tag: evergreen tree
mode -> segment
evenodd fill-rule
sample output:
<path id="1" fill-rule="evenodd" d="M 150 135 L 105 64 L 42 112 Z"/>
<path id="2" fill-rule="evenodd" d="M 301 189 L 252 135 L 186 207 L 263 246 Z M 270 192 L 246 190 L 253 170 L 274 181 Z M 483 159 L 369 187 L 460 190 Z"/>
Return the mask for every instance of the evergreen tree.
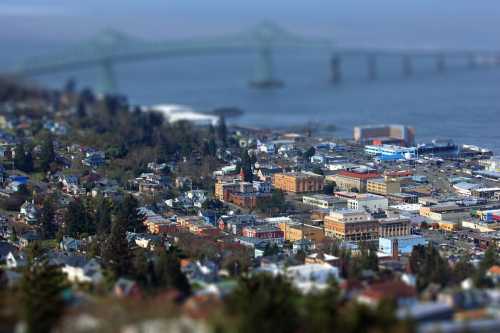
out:
<path id="1" fill-rule="evenodd" d="M 21 295 L 22 315 L 26 325 L 26 331 L 30 333 L 47 333 L 51 332 L 58 322 L 63 314 L 64 306 L 62 295 L 63 291 L 66 287 L 65 276 L 58 267 L 44 263 L 31 265 L 24 271 L 20 286 Z"/>
<path id="2" fill-rule="evenodd" d="M 172 248 L 167 251 L 161 253 L 158 259 L 156 270 L 156 274 L 160 287 L 165 288 L 174 288 L 178 290 L 185 296 L 189 296 L 191 292 L 191 288 L 188 280 L 184 274 L 181 270 L 179 257 L 177 252 L 175 248 Z"/>
<path id="3" fill-rule="evenodd" d="M 409 262 L 410 269 L 412 273 L 416 274 L 417 280 L 417 289 L 422 290 L 427 287 L 431 283 L 435 283 L 444 286 L 450 281 L 449 267 L 447 261 L 441 257 L 437 249 L 430 243 L 427 247 L 421 246 L 415 246 L 412 251 Z"/>
<path id="4" fill-rule="evenodd" d="M 311 157 L 315 155 L 315 151 L 316 152 L 314 147 L 310 147 L 309 149 L 304 152 L 303 157 L 306 160 L 310 160 Z"/>
<path id="5" fill-rule="evenodd" d="M 21 143 L 17 145 L 15 149 L 14 164 L 15 168 L 24 171 L 25 165 L 26 152 L 25 151 L 25 145 L 22 143 Z"/>
<path id="6" fill-rule="evenodd" d="M 138 212 L 139 204 L 137 200 L 131 195 L 127 195 L 119 205 L 117 215 L 117 219 L 125 221 L 127 231 L 136 232 L 141 232 L 145 231 L 145 227 L 143 223 L 145 217 Z"/>
<path id="7" fill-rule="evenodd" d="M 224 116 L 221 116 L 218 123 L 217 128 L 217 132 L 218 138 L 221 142 L 224 148 L 227 144 L 227 128 Z"/>
<path id="8" fill-rule="evenodd" d="M 236 330 L 235 331 L 244 333 L 265 332 L 286 333 L 293 332 L 297 332 L 300 326 L 300 312 L 297 304 L 300 296 L 290 283 L 280 276 L 275 278 L 267 274 L 260 274 L 249 278 L 243 278 L 233 293 L 229 297 L 227 304 L 227 310 L 230 314 L 239 318 Z"/>
<path id="9" fill-rule="evenodd" d="M 103 252 L 103 257 L 111 271 L 117 276 L 122 276 L 127 275 L 130 271 L 132 259 L 131 250 L 130 252 L 126 235 L 127 230 L 126 225 L 123 220 L 117 220 L 119 219 L 113 221 L 110 234 L 104 245 Z"/>
<path id="10" fill-rule="evenodd" d="M 86 117 L 87 115 L 86 105 L 83 99 L 81 99 L 78 101 L 77 108 L 77 117 L 81 119 Z"/>
<path id="11" fill-rule="evenodd" d="M 28 173 L 33 172 L 34 168 L 33 156 L 32 153 L 31 149 L 28 149 L 26 152 L 24 160 L 24 167 L 23 171 L 28 172 Z"/>
<path id="12" fill-rule="evenodd" d="M 97 234 L 108 234 L 111 229 L 111 205 L 109 201 L 102 196 L 98 198 L 95 216 L 96 230 Z"/>
<path id="13" fill-rule="evenodd" d="M 241 157 L 240 168 L 243 173 L 243 180 L 247 182 L 252 182 L 253 180 L 253 175 L 251 158 L 247 149 L 243 149 L 241 153 Z"/>
<path id="14" fill-rule="evenodd" d="M 53 139 L 51 134 L 47 133 L 44 137 L 41 144 L 40 161 L 40 166 L 41 170 L 46 171 L 50 170 L 50 164 L 55 161 L 55 155 Z"/>
<path id="15" fill-rule="evenodd" d="M 91 234 L 95 233 L 95 226 L 94 222 L 88 213 L 87 209 L 80 200 L 75 200 L 69 204 L 67 209 L 64 215 L 64 221 L 66 229 L 67 234 L 73 237 L 79 237 L 82 233 Z"/>
<path id="16" fill-rule="evenodd" d="M 43 202 L 43 205 L 39 214 L 39 222 L 41 227 L 42 235 L 43 239 L 50 239 L 54 238 L 57 232 L 57 226 L 54 222 L 55 212 L 54 204 L 52 198 L 48 196 Z"/>

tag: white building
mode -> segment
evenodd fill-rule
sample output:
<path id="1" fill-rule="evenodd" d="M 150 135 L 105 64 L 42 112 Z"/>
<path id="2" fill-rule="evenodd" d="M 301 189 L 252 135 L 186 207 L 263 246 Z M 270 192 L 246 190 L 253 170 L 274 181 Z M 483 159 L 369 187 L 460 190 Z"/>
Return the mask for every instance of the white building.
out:
<path id="1" fill-rule="evenodd" d="M 387 210 L 388 206 L 388 199 L 382 196 L 373 194 L 358 194 L 355 198 L 351 198 L 347 200 L 347 208 L 354 210 L 365 210 L 370 211 Z"/>
<path id="2" fill-rule="evenodd" d="M 286 276 L 291 280 L 295 287 L 305 293 L 315 290 L 322 290 L 328 288 L 331 279 L 339 279 L 339 268 L 326 264 L 308 264 L 288 267 L 286 270 Z"/>

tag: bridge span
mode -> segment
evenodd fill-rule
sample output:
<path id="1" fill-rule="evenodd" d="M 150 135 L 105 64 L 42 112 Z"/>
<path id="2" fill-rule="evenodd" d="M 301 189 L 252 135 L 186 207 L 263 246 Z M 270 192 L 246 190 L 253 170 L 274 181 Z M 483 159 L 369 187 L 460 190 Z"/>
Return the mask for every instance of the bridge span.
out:
<path id="1" fill-rule="evenodd" d="M 114 67 L 121 63 L 144 61 L 161 58 L 226 53 L 241 53 L 256 52 L 258 56 L 254 77 L 250 82 L 251 86 L 259 88 L 279 87 L 283 83 L 275 76 L 273 62 L 273 51 L 279 49 L 319 48 L 329 55 L 330 60 L 329 69 L 331 82 L 336 85 L 342 82 L 344 74 L 343 61 L 349 57 L 360 57 L 366 60 L 366 75 L 368 80 L 376 80 L 379 76 L 379 60 L 383 58 L 399 58 L 401 62 L 401 76 L 410 77 L 415 72 L 414 63 L 417 59 L 426 58 L 434 59 L 436 72 L 441 73 L 447 71 L 447 61 L 453 58 L 461 59 L 465 67 L 473 69 L 480 66 L 500 64 L 500 51 L 484 50 L 407 49 L 342 48 L 338 46 L 330 40 L 322 38 L 309 38 L 292 33 L 271 22 L 263 22 L 250 29 L 226 36 L 183 40 L 154 42 L 136 38 L 114 30 L 108 30 L 61 53 L 27 59 L 19 65 L 14 74 L 24 76 L 34 76 L 91 67 L 99 67 L 100 77 L 98 90 L 103 93 L 113 93 L 118 91 Z"/>

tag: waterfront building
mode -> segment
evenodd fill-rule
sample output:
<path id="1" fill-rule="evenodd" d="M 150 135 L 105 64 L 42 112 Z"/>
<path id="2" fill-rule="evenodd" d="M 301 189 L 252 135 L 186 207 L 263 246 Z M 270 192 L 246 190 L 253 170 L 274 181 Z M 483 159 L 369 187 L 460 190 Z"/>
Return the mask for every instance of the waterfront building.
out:
<path id="1" fill-rule="evenodd" d="M 402 125 L 368 125 L 364 126 L 358 126 L 354 127 L 354 140 L 358 143 L 364 144 L 368 143 L 375 144 L 380 144 L 389 143 L 398 144 L 406 146 L 410 146 L 414 145 L 415 134 L 415 130 L 414 128 Z"/>

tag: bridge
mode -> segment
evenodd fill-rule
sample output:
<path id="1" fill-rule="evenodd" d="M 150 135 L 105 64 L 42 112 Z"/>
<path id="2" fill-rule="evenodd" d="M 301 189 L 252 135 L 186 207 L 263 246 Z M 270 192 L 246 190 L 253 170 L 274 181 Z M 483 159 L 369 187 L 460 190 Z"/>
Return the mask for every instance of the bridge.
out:
<path id="1" fill-rule="evenodd" d="M 336 47 L 332 41 L 324 38 L 307 38 L 290 32 L 271 22 L 262 22 L 251 29 L 230 35 L 212 38 L 154 42 L 136 38 L 114 30 L 107 30 L 88 40 L 59 54 L 26 59 L 17 69 L 15 75 L 34 76 L 91 67 L 99 67 L 100 77 L 99 92 L 110 93 L 117 92 L 117 83 L 114 69 L 117 64 L 178 56 L 188 56 L 220 53 L 257 52 L 258 60 L 254 77 L 250 82 L 252 86 L 260 88 L 279 87 L 283 82 L 276 78 L 273 69 L 273 51 L 278 49 L 321 48 L 330 55 L 330 74 L 332 83 L 336 84 L 342 82 L 343 60 L 347 57 L 362 57 L 366 59 L 367 79 L 374 80 L 378 78 L 378 60 L 384 57 L 397 57 L 401 59 L 402 76 L 407 77 L 413 75 L 413 63 L 417 58 L 428 57 L 435 59 L 436 71 L 441 73 L 445 71 L 447 59 L 454 57 L 462 59 L 468 68 L 475 68 L 486 63 L 485 59 L 490 59 L 489 63 L 499 64 L 500 52 L 491 51 L 457 50 L 419 50 L 352 48 Z"/>

